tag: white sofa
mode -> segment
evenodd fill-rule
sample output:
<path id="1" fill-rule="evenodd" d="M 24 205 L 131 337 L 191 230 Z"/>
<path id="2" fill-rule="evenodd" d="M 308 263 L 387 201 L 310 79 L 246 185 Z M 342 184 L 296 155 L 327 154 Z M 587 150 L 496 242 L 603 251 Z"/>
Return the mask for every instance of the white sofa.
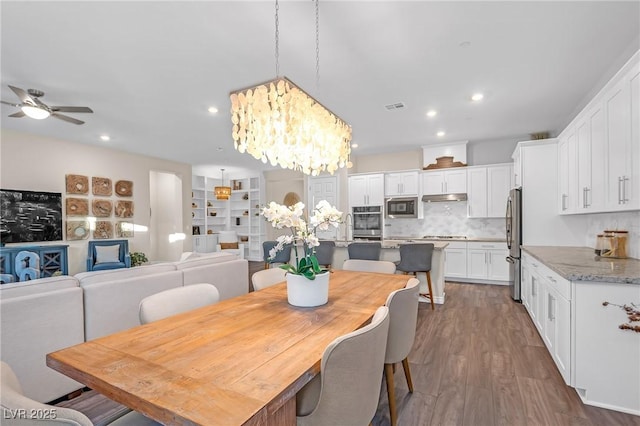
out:
<path id="1" fill-rule="evenodd" d="M 22 283 L 5 284 L 0 286 L 1 332 L 0 358 L 12 367 L 23 386 L 25 395 L 40 402 L 49 402 L 84 386 L 46 367 L 46 354 L 54 351 L 139 325 L 138 310 L 140 301 L 146 296 L 168 289 L 202 282 L 214 284 L 218 288 L 221 300 L 249 293 L 248 262 L 231 253 L 208 253 L 204 254 L 191 254 L 186 260 L 170 263 L 161 263 L 132 268 L 80 273 L 76 275 L 40 279 Z"/>

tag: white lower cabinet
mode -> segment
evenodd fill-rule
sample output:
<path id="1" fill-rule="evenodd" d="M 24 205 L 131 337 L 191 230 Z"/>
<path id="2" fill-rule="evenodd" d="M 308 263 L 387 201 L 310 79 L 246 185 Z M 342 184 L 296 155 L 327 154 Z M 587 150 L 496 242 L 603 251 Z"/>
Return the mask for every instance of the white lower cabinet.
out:
<path id="1" fill-rule="evenodd" d="M 448 246 L 445 249 L 445 278 L 451 278 L 458 279 L 467 277 L 467 242 L 450 242 Z"/>
<path id="2" fill-rule="evenodd" d="M 198 236 L 192 236 L 193 248 L 193 252 L 204 253 L 215 252 L 218 241 L 217 235 L 202 235 Z"/>
<path id="3" fill-rule="evenodd" d="M 480 280 L 501 281 L 508 281 L 509 275 L 509 270 L 507 261 L 508 251 L 505 243 L 473 242 L 467 242 L 467 278 Z"/>

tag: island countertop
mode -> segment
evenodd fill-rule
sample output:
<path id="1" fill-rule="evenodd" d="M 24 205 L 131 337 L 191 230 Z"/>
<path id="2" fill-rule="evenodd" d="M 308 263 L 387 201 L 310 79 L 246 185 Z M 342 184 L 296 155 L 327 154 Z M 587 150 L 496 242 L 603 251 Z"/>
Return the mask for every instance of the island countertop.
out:
<path id="1" fill-rule="evenodd" d="M 617 283 L 640 284 L 640 260 L 631 258 L 623 259 L 596 257 L 592 248 L 584 247 L 533 246 L 522 246 L 522 250 L 541 262 L 564 278 L 571 281 L 588 281 Z"/>
<path id="2" fill-rule="evenodd" d="M 381 242 L 381 249 L 398 249 L 400 244 L 410 243 L 414 243 L 427 242 L 426 240 L 400 239 L 387 239 L 380 241 L 361 241 L 359 240 L 355 241 L 335 240 L 336 247 L 348 247 L 348 245 L 354 242 L 363 243 L 370 243 Z M 448 242 L 440 241 L 431 241 L 434 245 L 434 250 L 442 250 L 448 246 Z"/>

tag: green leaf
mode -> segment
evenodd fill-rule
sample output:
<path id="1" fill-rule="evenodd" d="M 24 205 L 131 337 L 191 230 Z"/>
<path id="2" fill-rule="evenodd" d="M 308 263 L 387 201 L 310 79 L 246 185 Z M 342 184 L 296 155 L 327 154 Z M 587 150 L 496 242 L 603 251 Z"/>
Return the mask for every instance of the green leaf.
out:
<path id="1" fill-rule="evenodd" d="M 307 279 L 312 280 L 316 279 L 315 278 L 315 271 L 314 273 L 313 269 L 307 269 L 301 274 L 304 275 Z"/>
<path id="2" fill-rule="evenodd" d="M 322 270 L 319 265 L 318 262 L 317 258 L 314 256 L 310 257 L 314 272 L 317 274 L 322 272 Z"/>
<path id="3" fill-rule="evenodd" d="M 298 273 L 295 267 L 291 265 L 287 264 L 283 264 L 283 265 L 278 266 L 282 269 L 290 273 L 294 274 L 298 274 Z"/>

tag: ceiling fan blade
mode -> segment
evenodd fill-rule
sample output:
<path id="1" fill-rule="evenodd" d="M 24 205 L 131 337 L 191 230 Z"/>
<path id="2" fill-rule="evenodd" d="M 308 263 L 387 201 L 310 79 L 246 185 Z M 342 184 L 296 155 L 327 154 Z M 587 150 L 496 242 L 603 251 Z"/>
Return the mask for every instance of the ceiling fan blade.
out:
<path id="1" fill-rule="evenodd" d="M 93 113 L 92 109 L 88 107 L 70 106 L 52 106 L 50 107 L 51 111 L 61 112 L 82 113 Z"/>
<path id="2" fill-rule="evenodd" d="M 24 115 L 26 114 L 22 111 L 19 111 L 15 113 L 8 116 L 8 117 L 19 118 L 26 116 Z"/>
<path id="3" fill-rule="evenodd" d="M 36 103 L 32 97 L 25 91 L 23 89 L 8 85 L 8 86 L 18 97 L 21 101 L 22 103 L 35 104 L 37 104 Z"/>
<path id="4" fill-rule="evenodd" d="M 79 125 L 84 124 L 84 121 L 78 120 L 74 118 L 64 115 L 60 114 L 56 112 L 52 112 L 51 116 L 67 122 Z"/>
<path id="5" fill-rule="evenodd" d="M 4 101 L 0 101 L 0 103 L 8 105 L 15 107 L 19 107 L 21 105 L 13 103 Z"/>

